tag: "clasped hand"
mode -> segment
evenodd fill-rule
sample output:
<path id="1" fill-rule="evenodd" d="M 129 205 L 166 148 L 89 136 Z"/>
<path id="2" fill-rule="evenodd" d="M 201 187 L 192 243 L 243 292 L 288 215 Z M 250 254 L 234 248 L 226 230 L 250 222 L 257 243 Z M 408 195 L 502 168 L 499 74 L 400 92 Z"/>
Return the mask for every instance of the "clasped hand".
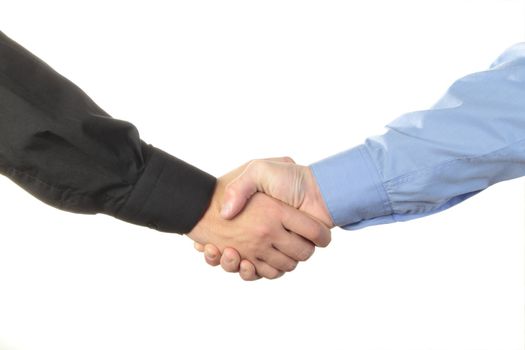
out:
<path id="1" fill-rule="evenodd" d="M 188 235 L 195 243 L 195 249 L 204 253 L 206 261 L 213 266 L 221 265 L 226 272 L 238 272 L 243 280 L 255 280 L 261 278 L 275 279 L 287 272 L 293 271 L 300 261 L 305 261 L 314 253 L 315 247 L 325 247 L 330 243 L 331 237 L 330 229 L 334 226 L 310 167 L 297 165 L 291 158 L 285 157 L 252 161 L 218 179 L 217 185 L 209 207 L 199 222 Z"/>

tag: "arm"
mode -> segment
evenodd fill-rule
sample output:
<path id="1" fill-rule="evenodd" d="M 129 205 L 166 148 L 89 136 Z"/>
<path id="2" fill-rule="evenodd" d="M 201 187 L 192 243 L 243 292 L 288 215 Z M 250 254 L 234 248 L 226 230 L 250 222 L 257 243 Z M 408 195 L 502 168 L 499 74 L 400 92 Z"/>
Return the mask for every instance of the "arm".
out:
<path id="1" fill-rule="evenodd" d="M 112 118 L 98 106 L 79 88 L 29 52 L 0 32 L 0 172 L 41 200 L 59 209 L 86 214 L 104 213 L 132 223 L 151 227 L 161 231 L 184 233 L 192 229 L 207 208 L 215 186 L 215 178 L 208 174 L 142 141 L 136 128 L 130 123 Z"/>
<path id="2" fill-rule="evenodd" d="M 224 200 L 224 217 L 232 217 L 241 210 L 246 199 L 255 191 L 263 191 L 290 204 L 305 203 L 294 202 L 294 198 L 301 198 L 315 204 L 306 210 L 311 214 L 328 213 L 334 225 L 347 229 L 359 229 L 367 226 L 415 219 L 445 210 L 480 192 L 495 183 L 525 175 L 525 44 L 517 44 L 506 51 L 485 71 L 469 75 L 456 81 L 447 92 L 431 109 L 405 114 L 388 125 L 385 135 L 368 138 L 363 144 L 313 164 L 309 167 L 302 167 L 294 164 L 280 165 L 266 163 L 240 177 L 230 184 Z M 312 173 L 314 179 L 301 186 L 289 186 Z M 321 193 L 322 199 L 316 201 L 309 188 L 314 188 Z M 227 251 L 235 264 L 239 261 L 233 252 Z M 206 247 L 213 253 L 213 247 Z"/>
<path id="3" fill-rule="evenodd" d="M 346 229 L 358 229 L 367 226 L 415 219 L 445 210 L 476 194 L 495 183 L 525 175 L 525 44 L 518 44 L 507 50 L 485 71 L 472 74 L 460 79 L 453 84 L 442 98 L 431 109 L 406 114 L 390 123 L 385 135 L 369 138 L 361 145 L 312 165 L 312 169 L 335 224 Z"/>
<path id="4" fill-rule="evenodd" d="M 308 259 L 314 248 L 312 241 L 320 245 L 327 245 L 330 239 L 329 230 L 304 214 L 273 199 L 261 195 L 251 201 L 245 214 L 231 221 L 220 219 L 217 195 L 223 191 L 228 176 L 238 175 L 235 171 L 217 181 L 214 177 L 142 141 L 136 128 L 130 123 L 112 118 L 92 101 L 82 90 L 16 43 L 0 32 L 0 172 L 41 200 L 59 209 L 84 214 L 104 213 L 129 222 L 167 232 L 187 233 L 196 242 L 235 247 L 244 258 L 255 261 L 259 275 L 270 278 L 276 278 L 285 271 L 291 271 L 299 261 Z M 261 212 L 272 212 L 273 216 L 262 216 Z"/>

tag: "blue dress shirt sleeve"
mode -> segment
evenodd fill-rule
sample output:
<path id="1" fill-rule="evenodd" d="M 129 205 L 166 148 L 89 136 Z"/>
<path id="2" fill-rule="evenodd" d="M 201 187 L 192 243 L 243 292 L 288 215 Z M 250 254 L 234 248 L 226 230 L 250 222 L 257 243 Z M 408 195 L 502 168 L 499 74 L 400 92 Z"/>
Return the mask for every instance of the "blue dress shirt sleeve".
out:
<path id="1" fill-rule="evenodd" d="M 380 136 L 370 137 L 361 145 L 315 163 L 311 167 L 335 225 L 348 229 L 356 229 L 372 225 L 415 219 L 445 210 L 476 194 L 495 183 L 525 175 L 525 43 L 520 43 L 508 49 L 485 71 L 472 74 L 457 80 L 431 109 L 405 114 L 387 125 L 387 132 Z"/>

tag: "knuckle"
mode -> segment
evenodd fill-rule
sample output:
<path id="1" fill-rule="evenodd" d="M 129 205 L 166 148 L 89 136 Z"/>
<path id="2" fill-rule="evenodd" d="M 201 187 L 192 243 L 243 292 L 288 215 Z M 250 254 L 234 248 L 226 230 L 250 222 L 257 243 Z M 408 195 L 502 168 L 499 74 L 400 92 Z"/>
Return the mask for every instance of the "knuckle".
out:
<path id="1" fill-rule="evenodd" d="M 321 234 L 321 241 L 322 241 L 320 245 L 321 247 L 325 247 L 329 245 L 331 241 L 331 231 L 329 230 L 325 231 L 327 232 L 323 231 Z"/>
<path id="2" fill-rule="evenodd" d="M 282 277 L 285 273 L 284 271 L 280 271 L 274 279 L 277 279 Z"/>
<path id="3" fill-rule="evenodd" d="M 314 237 L 313 237 L 318 246 L 325 247 L 330 243 L 331 239 L 331 234 L 329 230 L 325 230 L 324 228 L 320 228 L 315 232 Z"/>
<path id="4" fill-rule="evenodd" d="M 256 234 L 258 238 L 262 240 L 266 240 L 272 235 L 272 231 L 270 227 L 265 225 L 260 225 L 256 230 Z"/>
<path id="5" fill-rule="evenodd" d="M 312 245 L 307 248 L 304 248 L 304 249 L 300 251 L 299 256 L 298 254 L 299 261 L 305 261 L 309 259 L 313 254 L 315 250 L 315 247 Z"/>
<path id="6" fill-rule="evenodd" d="M 298 264 L 299 263 L 295 261 L 293 262 L 288 264 L 287 268 L 284 270 L 287 272 L 291 272 L 295 270 Z"/>
<path id="7" fill-rule="evenodd" d="M 281 272 L 277 271 L 269 271 L 265 276 L 266 278 L 271 280 L 279 278 L 282 274 Z"/>
<path id="8" fill-rule="evenodd" d="M 231 265 L 223 261 L 222 263 L 221 261 L 221 266 L 224 271 L 228 272 L 232 272 L 232 270 Z"/>
<path id="9" fill-rule="evenodd" d="M 220 264 L 219 263 L 219 262 L 215 260 L 211 260 L 207 258 L 205 260 L 207 264 L 214 267 Z"/>
<path id="10" fill-rule="evenodd" d="M 232 273 L 237 272 L 238 269 L 232 264 L 230 264 L 226 263 L 226 264 L 221 265 L 223 269 L 227 272 L 228 272 Z"/>
<path id="11" fill-rule="evenodd" d="M 236 272 L 239 270 L 238 265 L 238 263 L 234 260 L 222 260 L 221 263 L 221 267 L 227 272 Z"/>
<path id="12" fill-rule="evenodd" d="M 324 235 L 323 229 L 319 228 L 313 232 L 313 238 L 317 241 L 321 241 Z"/>
<path id="13" fill-rule="evenodd" d="M 252 281 L 256 279 L 256 278 L 255 274 L 249 271 L 244 270 L 240 272 L 240 277 L 245 281 Z"/>
<path id="14" fill-rule="evenodd" d="M 331 242 L 332 238 L 330 230 L 327 235 L 326 243 L 325 243 L 323 247 L 324 247 L 328 246 Z"/>
<path id="15" fill-rule="evenodd" d="M 241 273 L 240 275 L 241 279 L 243 279 L 245 281 L 252 281 L 256 279 L 250 275 L 246 275 Z"/>

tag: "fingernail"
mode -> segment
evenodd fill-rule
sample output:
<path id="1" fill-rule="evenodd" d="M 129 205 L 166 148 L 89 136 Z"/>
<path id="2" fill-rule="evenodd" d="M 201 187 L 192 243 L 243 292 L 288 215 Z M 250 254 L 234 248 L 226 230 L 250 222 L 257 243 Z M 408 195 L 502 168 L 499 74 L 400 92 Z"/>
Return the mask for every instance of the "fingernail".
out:
<path id="1" fill-rule="evenodd" d="M 220 216 L 226 217 L 230 214 L 232 207 L 232 206 L 231 202 L 227 202 L 222 208 L 220 214 L 222 215 Z"/>

